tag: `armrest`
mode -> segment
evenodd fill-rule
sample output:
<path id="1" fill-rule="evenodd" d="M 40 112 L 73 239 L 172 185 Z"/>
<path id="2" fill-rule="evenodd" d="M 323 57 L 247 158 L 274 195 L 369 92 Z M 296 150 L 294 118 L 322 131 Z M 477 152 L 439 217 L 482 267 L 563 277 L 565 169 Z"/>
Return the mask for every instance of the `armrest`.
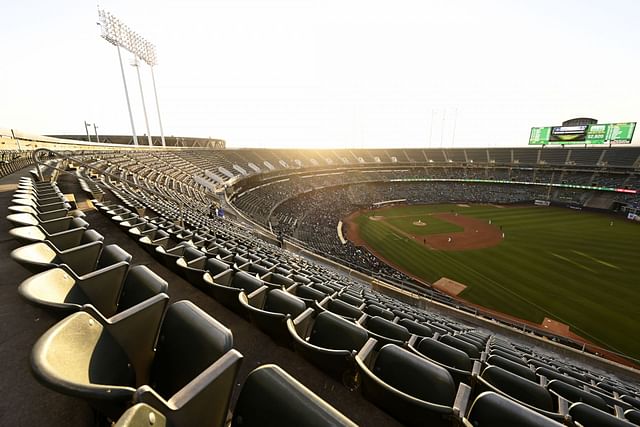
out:
<path id="1" fill-rule="evenodd" d="M 93 316 L 107 330 L 123 349 L 127 355 L 136 374 L 136 381 L 138 385 L 149 383 L 150 368 L 155 354 L 155 347 L 161 324 L 169 298 L 166 294 L 160 293 L 110 318 L 106 318 L 93 305 L 84 305 L 83 310 Z"/>
<path id="2" fill-rule="evenodd" d="M 359 359 L 367 366 L 369 365 L 374 352 L 373 351 L 377 344 L 377 340 L 374 338 L 369 338 L 357 355 L 356 358 Z"/>
<path id="3" fill-rule="evenodd" d="M 471 387 L 464 383 L 460 383 L 457 392 L 454 402 L 453 407 L 454 412 L 454 416 L 460 419 L 466 415 L 468 408 L 470 400 L 471 392 Z"/>
<path id="4" fill-rule="evenodd" d="M 225 286 L 229 286 L 230 283 L 233 276 L 233 271 L 232 269 L 228 269 L 212 277 L 212 281 L 221 285 Z M 210 273 L 206 272 L 203 274 L 209 274 L 210 276 Z"/>
<path id="5" fill-rule="evenodd" d="M 307 308 L 292 321 L 296 332 L 300 337 L 307 338 L 309 329 L 314 319 L 315 311 L 313 308 Z"/>
<path id="6" fill-rule="evenodd" d="M 97 261 L 102 249 L 103 243 L 102 241 L 95 241 L 63 251 L 59 252 L 58 256 L 62 262 L 70 266 L 77 274 L 85 274 L 95 269 Z"/>
<path id="7" fill-rule="evenodd" d="M 264 285 L 247 295 L 243 291 L 240 295 L 245 294 L 247 299 L 247 302 L 250 306 L 258 308 L 263 308 L 269 288 Z"/>
<path id="8" fill-rule="evenodd" d="M 482 367 L 482 363 L 478 361 L 474 361 L 473 363 L 472 370 L 471 375 L 472 373 L 472 377 L 478 377 L 480 374 Z"/>
<path id="9" fill-rule="evenodd" d="M 231 349 L 175 394 L 167 401 L 159 395 L 150 387 L 146 385 L 139 387 L 134 395 L 134 401 L 146 403 L 162 412 L 173 425 L 185 426 L 196 425 L 222 425 L 226 417 L 238 370 L 243 357 L 237 350 Z"/>
<path id="10" fill-rule="evenodd" d="M 47 238 L 50 241 L 58 248 L 66 249 L 78 246 L 81 241 L 85 228 L 77 228 L 69 230 L 63 231 L 49 235 Z"/>
<path id="11" fill-rule="evenodd" d="M 106 316 L 112 316 L 116 313 L 118 302 L 129 266 L 129 262 L 122 261 L 117 263 L 84 275 L 78 278 L 77 284 L 97 309 Z"/>

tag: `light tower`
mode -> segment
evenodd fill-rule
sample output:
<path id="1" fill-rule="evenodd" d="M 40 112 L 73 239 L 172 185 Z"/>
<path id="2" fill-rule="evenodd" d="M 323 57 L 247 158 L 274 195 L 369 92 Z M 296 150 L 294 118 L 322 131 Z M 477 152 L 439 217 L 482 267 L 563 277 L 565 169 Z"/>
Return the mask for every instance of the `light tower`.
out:
<path id="1" fill-rule="evenodd" d="M 117 47 L 123 81 L 133 136 L 134 144 L 138 145 L 138 141 L 135 129 L 126 80 L 120 50 L 120 46 L 133 54 L 135 59 L 136 65 L 147 129 L 149 145 L 152 145 L 146 110 L 139 71 L 137 64 L 137 59 L 142 60 L 150 66 L 161 136 L 162 146 L 166 145 L 163 131 L 154 73 L 153 68 L 157 63 L 157 58 L 154 45 L 133 31 L 121 21 L 109 12 L 99 9 L 98 14 L 99 19 L 98 23 L 101 27 L 101 37 L 113 45 Z"/>

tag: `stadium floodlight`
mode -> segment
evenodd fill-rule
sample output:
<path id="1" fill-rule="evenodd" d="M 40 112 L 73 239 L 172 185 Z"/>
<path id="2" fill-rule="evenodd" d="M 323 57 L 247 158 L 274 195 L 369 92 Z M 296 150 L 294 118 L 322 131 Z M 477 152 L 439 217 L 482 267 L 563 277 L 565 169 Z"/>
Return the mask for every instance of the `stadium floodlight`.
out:
<path id="1" fill-rule="evenodd" d="M 166 145 L 163 130 L 153 68 L 157 63 L 157 57 L 155 46 L 135 32 L 112 14 L 99 8 L 98 15 L 99 19 L 98 24 L 101 28 L 101 37 L 113 45 L 117 47 L 123 79 L 133 134 L 134 136 L 134 142 L 137 146 L 137 139 L 129 99 L 127 87 L 120 52 L 120 47 L 130 52 L 136 57 L 148 64 L 151 70 L 155 98 L 162 143 L 163 147 Z M 138 78 L 140 86 L 143 105 L 149 138 L 150 146 L 151 144 L 151 135 L 149 131 L 148 122 L 146 115 L 146 107 L 144 107 L 144 98 L 142 92 L 142 87 L 138 68 L 136 64 L 138 72 Z"/>

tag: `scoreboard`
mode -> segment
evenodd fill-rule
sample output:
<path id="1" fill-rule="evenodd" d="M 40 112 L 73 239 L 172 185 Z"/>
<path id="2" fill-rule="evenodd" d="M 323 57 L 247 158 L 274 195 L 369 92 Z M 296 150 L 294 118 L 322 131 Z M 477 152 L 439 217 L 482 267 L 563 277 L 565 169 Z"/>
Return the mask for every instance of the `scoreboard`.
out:
<path id="1" fill-rule="evenodd" d="M 631 143 L 636 125 L 636 122 L 628 122 L 626 123 L 602 124 L 597 124 L 570 126 L 538 127 L 532 128 L 530 134 L 529 145 L 545 145 L 549 144 L 553 145 L 570 144 L 603 144 L 607 143 L 616 144 L 626 144 Z"/>

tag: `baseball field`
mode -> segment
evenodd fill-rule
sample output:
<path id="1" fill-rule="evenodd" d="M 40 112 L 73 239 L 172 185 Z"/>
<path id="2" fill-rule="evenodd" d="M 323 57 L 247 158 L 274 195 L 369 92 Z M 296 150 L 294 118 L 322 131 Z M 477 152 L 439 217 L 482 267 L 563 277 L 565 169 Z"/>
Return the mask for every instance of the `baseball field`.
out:
<path id="1" fill-rule="evenodd" d="M 640 327 L 640 224 L 603 214 L 552 207 L 475 205 L 443 205 L 397 206 L 356 213 L 346 220 L 348 238 L 356 243 L 364 244 L 378 256 L 407 273 L 431 283 L 445 277 L 461 284 L 454 293 L 467 301 L 539 324 L 547 318 L 569 325 L 572 332 L 608 349 L 640 359 L 640 341 L 636 338 Z"/>

